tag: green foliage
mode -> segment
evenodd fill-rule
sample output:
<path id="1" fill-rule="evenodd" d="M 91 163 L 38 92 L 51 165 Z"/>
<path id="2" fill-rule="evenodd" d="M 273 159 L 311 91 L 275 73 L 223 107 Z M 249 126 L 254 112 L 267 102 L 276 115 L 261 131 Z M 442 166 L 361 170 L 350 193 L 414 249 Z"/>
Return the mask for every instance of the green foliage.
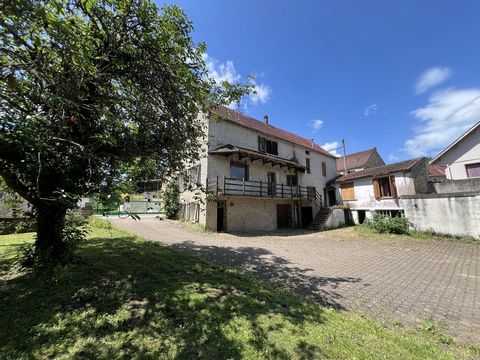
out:
<path id="1" fill-rule="evenodd" d="M 180 171 L 186 162 L 196 162 L 199 158 L 199 148 L 205 134 L 198 112 L 208 113 L 217 104 L 229 104 L 253 89 L 251 85 L 222 83 L 218 84 L 209 77 L 204 56 L 206 48 L 204 43 L 195 43 L 190 36 L 194 26 L 178 6 L 165 6 L 160 11 L 152 1 L 108 0 L 68 1 L 13 0 L 2 3 L 0 10 L 0 175 L 8 187 L 32 204 L 37 217 L 51 219 L 50 213 L 61 219 L 67 209 L 75 207 L 78 197 L 98 192 L 102 198 L 130 187 L 138 180 L 162 177 Z M 61 241 L 45 235 L 39 245 L 61 247 Z M 38 232 L 49 232 L 47 226 L 38 226 Z"/>
<path id="2" fill-rule="evenodd" d="M 0 235 L 4 235 L 8 234 L 19 233 L 31 232 L 36 230 L 35 221 L 36 220 L 29 218 L 15 219 L 6 219 L 0 221 Z"/>
<path id="3" fill-rule="evenodd" d="M 162 197 L 163 201 L 163 205 L 165 214 L 168 219 L 176 219 L 180 207 L 179 200 L 179 188 L 176 182 L 172 182 L 167 185 Z"/>
<path id="4" fill-rule="evenodd" d="M 75 251 L 79 260 L 48 272 L 16 272 L 15 268 L 8 270 L 14 261 L 13 252 L 18 251 L 18 244 L 31 240 L 22 235 L 0 237 L 0 276 L 3 282 L 0 291 L 2 316 L 0 316 L 0 359 L 40 358 L 85 359 L 147 358 L 152 359 L 370 359 L 432 359 L 479 358 L 478 348 L 468 348 L 453 341 L 447 345 L 436 332 L 416 331 L 407 327 L 400 329 L 376 322 L 364 316 L 322 307 L 286 291 L 278 284 L 258 280 L 242 272 L 226 267 L 212 264 L 172 250 L 157 243 L 142 240 L 120 230 L 95 227 L 89 240 Z"/>
<path id="5" fill-rule="evenodd" d="M 404 234 L 407 234 L 409 230 L 409 224 L 408 220 L 404 217 L 391 217 L 379 214 L 374 214 L 372 219 L 366 219 L 363 225 L 364 226 L 373 230 L 379 233 Z"/>

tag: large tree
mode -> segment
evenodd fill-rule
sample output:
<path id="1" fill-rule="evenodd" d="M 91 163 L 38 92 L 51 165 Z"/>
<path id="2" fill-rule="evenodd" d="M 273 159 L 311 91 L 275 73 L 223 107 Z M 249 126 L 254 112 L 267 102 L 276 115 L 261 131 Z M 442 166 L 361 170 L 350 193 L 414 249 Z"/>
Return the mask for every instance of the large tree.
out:
<path id="1" fill-rule="evenodd" d="M 200 112 L 208 112 L 212 106 L 229 103 L 240 98 L 250 87 L 240 84 L 216 83 L 208 77 L 204 60 L 205 45 L 191 40 L 192 25 L 180 8 L 171 5 L 160 10 L 148 0 L 11 0 L 0 4 L 0 175 L 8 186 L 32 204 L 37 221 L 36 254 L 56 259 L 62 258 L 68 250 L 64 240 L 64 220 L 67 209 L 74 207 L 79 196 L 108 190 L 132 169 L 147 176 L 163 176 L 165 168 L 173 172 L 180 169 L 186 161 L 195 161 L 198 156 L 198 147 L 204 134 L 198 116 Z"/>

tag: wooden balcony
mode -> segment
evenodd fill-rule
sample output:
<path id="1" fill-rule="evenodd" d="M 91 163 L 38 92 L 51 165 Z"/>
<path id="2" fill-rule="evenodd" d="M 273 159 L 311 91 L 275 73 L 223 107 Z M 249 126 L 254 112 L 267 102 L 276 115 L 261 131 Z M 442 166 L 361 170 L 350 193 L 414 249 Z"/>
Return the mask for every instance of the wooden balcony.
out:
<path id="1" fill-rule="evenodd" d="M 294 186 L 283 184 L 271 183 L 264 181 L 255 181 L 224 177 L 215 177 L 217 178 L 207 179 L 207 192 L 212 195 L 219 196 L 237 196 L 250 197 L 271 198 L 300 199 L 304 199 L 312 201 L 319 207 L 321 207 L 322 201 L 321 195 L 316 190 L 314 187 L 300 186 Z"/>

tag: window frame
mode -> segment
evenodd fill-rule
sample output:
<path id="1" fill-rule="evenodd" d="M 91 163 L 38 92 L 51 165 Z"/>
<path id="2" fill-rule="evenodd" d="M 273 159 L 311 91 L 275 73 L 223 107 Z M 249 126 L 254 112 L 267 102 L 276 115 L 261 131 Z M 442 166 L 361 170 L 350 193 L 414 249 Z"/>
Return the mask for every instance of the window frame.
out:
<path id="1" fill-rule="evenodd" d="M 480 162 L 475 163 L 465 164 L 465 167 L 467 178 L 476 178 L 480 177 Z M 475 170 L 474 171 L 478 169 L 479 175 L 475 175 L 471 176 L 469 174 L 469 170 L 471 169 Z"/>
<path id="2" fill-rule="evenodd" d="M 397 198 L 398 196 L 395 181 L 395 176 L 391 175 L 386 175 L 388 176 L 383 176 L 377 177 L 373 179 L 374 195 L 375 199 L 380 199 Z M 385 188 L 381 185 L 388 185 L 388 196 L 384 192 Z"/>
<path id="3" fill-rule="evenodd" d="M 247 182 L 249 178 L 248 177 L 249 175 L 248 166 L 246 163 L 239 161 L 231 161 L 230 164 L 229 172 L 229 176 L 231 179 L 235 179 L 240 180 L 245 179 Z M 232 176 L 232 171 L 231 173 L 232 167 L 243 168 L 244 170 L 244 176 L 246 177 L 236 177 Z"/>
<path id="4" fill-rule="evenodd" d="M 287 174 L 287 179 L 286 177 L 287 182 L 287 186 L 298 186 L 298 175 L 294 174 Z M 295 181 L 291 181 L 294 180 L 295 178 Z"/>

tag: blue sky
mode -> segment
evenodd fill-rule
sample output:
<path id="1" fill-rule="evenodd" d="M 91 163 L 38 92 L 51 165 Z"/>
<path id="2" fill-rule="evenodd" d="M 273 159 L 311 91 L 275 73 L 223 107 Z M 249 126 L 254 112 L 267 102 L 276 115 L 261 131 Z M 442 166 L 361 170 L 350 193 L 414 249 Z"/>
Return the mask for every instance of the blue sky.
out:
<path id="1" fill-rule="evenodd" d="M 390 162 L 423 155 L 434 155 L 480 119 L 480 1 L 365 0 L 319 1 L 227 0 L 167 1 L 179 5 L 195 25 L 194 40 L 207 42 L 208 63 L 211 74 L 216 78 L 245 81 L 248 74 L 255 74 L 259 94 L 245 99 L 241 111 L 260 120 L 268 113 L 271 124 L 310 138 L 330 149 L 344 137 L 349 153 L 376 146 L 386 162 Z"/>

